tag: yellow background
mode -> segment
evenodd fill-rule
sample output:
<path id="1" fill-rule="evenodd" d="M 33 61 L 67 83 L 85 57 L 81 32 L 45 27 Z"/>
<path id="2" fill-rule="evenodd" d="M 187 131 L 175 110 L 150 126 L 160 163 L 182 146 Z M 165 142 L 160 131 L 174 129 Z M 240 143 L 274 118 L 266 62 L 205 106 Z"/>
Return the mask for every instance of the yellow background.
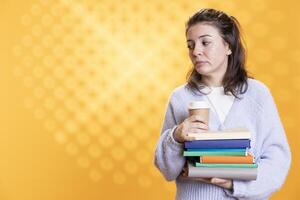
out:
<path id="1" fill-rule="evenodd" d="M 255 78 L 269 85 L 275 99 L 291 146 L 293 159 L 288 178 L 281 190 L 273 195 L 272 199 L 300 199 L 296 187 L 300 185 L 298 169 L 300 165 L 299 160 L 299 133 L 297 125 L 300 111 L 298 96 L 300 92 L 300 41 L 299 4 L 295 1 L 254 0 L 246 1 L 212 1 L 208 0 L 182 1 L 92 0 L 0 0 L 0 157 L 0 200 L 42 200 L 151 199 L 173 199 L 175 192 L 174 183 L 167 183 L 153 166 L 153 156 L 168 98 L 172 89 L 184 82 L 186 73 L 190 66 L 184 36 L 184 24 L 191 14 L 203 7 L 211 7 L 224 10 L 237 18 L 241 22 L 248 51 L 248 69 Z"/>

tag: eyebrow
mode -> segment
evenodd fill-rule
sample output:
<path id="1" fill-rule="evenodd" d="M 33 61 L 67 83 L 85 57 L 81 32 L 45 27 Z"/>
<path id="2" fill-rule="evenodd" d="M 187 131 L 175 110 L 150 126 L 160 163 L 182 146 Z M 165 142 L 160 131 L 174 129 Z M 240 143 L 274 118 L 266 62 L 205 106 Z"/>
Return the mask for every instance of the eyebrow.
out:
<path id="1" fill-rule="evenodd" d="M 199 40 L 200 38 L 208 36 L 209 37 L 213 37 L 211 35 L 205 34 L 198 37 Z M 188 39 L 187 42 L 192 41 L 194 40 Z"/>

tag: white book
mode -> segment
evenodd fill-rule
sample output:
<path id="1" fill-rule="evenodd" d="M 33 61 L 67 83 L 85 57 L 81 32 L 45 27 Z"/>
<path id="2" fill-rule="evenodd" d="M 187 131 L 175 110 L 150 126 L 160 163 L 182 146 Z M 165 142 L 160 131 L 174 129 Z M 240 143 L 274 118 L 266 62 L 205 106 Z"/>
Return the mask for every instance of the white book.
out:
<path id="1" fill-rule="evenodd" d="M 228 179 L 245 180 L 256 180 L 257 176 L 257 168 L 215 168 L 199 167 L 195 167 L 192 163 L 188 162 L 188 177 L 192 179 L 195 178 L 214 178 L 212 177 Z"/>
<path id="2" fill-rule="evenodd" d="M 251 133 L 247 129 L 241 128 L 237 128 L 239 129 L 234 129 L 219 131 L 211 131 L 200 133 L 189 133 L 188 136 L 194 138 L 194 140 L 214 140 L 233 139 L 250 139 L 251 137 Z"/>

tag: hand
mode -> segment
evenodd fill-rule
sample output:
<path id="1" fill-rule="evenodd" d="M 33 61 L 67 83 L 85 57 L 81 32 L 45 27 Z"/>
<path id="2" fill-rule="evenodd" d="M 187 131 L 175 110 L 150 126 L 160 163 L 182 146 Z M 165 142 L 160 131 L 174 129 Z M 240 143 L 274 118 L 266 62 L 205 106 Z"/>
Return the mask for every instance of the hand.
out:
<path id="1" fill-rule="evenodd" d="M 190 179 L 199 181 L 207 183 L 216 185 L 220 187 L 222 187 L 226 189 L 232 189 L 233 187 L 233 185 L 232 180 L 227 179 L 215 178 L 202 178 L 194 177 L 190 177 Z M 182 170 L 181 174 L 183 177 L 187 177 L 188 175 L 188 170 L 187 165 L 185 165 Z"/>
<path id="2" fill-rule="evenodd" d="M 188 136 L 188 133 L 199 133 L 204 132 L 208 130 L 208 125 L 203 122 L 205 120 L 203 120 L 204 118 L 200 115 L 192 115 L 183 121 L 176 129 L 173 136 L 176 141 L 181 143 L 185 141 L 189 141 L 194 140 L 194 138 Z"/>
<path id="3" fill-rule="evenodd" d="M 228 179 L 215 178 L 211 178 L 210 182 L 215 185 L 222 187 L 226 189 L 231 189 L 233 188 L 233 184 L 232 180 Z"/>

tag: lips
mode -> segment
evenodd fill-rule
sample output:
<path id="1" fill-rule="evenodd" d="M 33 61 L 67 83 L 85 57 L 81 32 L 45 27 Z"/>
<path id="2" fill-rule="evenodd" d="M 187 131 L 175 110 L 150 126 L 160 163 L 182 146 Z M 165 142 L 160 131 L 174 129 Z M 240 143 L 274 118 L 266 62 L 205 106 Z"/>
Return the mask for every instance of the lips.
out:
<path id="1" fill-rule="evenodd" d="M 207 61 L 196 61 L 195 64 L 195 66 L 200 65 L 202 65 L 207 63 Z"/>

